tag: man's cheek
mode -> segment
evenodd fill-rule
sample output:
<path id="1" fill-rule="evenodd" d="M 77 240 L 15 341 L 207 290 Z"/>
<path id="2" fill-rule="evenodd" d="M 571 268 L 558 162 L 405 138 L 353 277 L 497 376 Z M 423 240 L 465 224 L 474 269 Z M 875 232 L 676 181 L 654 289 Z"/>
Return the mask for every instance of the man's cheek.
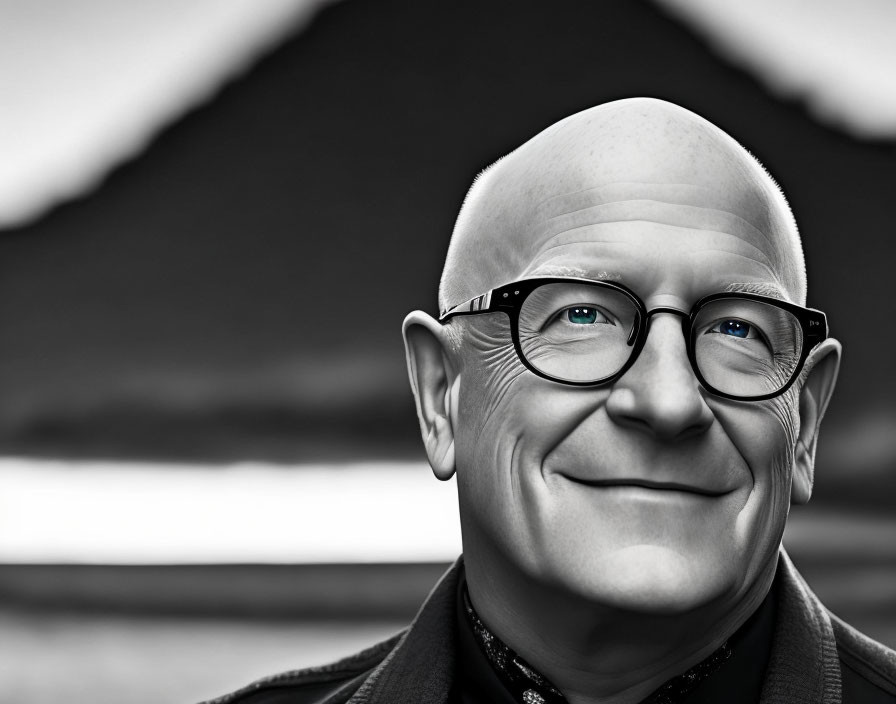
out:
<path id="1" fill-rule="evenodd" d="M 472 379 L 472 384 L 468 391 L 475 416 L 480 419 L 480 426 L 484 426 L 492 419 L 502 412 L 503 408 L 517 383 L 528 371 L 519 361 L 514 349 L 510 344 L 490 350 L 488 354 L 481 355 Z"/>
<path id="2" fill-rule="evenodd" d="M 800 422 L 798 410 L 799 398 L 799 390 L 795 384 L 783 394 L 768 401 L 769 412 L 774 416 L 786 439 L 786 444 L 792 453 L 799 432 Z"/>
<path id="3" fill-rule="evenodd" d="M 754 491 L 764 496 L 766 501 L 780 502 L 789 494 L 789 484 L 791 476 L 795 433 L 798 422 L 793 407 L 791 395 L 787 394 L 770 401 L 753 403 L 735 402 L 723 402 L 714 404 L 713 411 L 734 446 L 746 463 L 752 475 Z"/>
<path id="4" fill-rule="evenodd" d="M 510 469 L 516 448 L 523 433 L 522 419 L 513 410 L 512 399 L 522 396 L 515 388 L 519 380 L 528 371 L 519 363 L 512 345 L 492 347 L 478 356 L 472 364 L 468 361 L 463 372 L 459 400 L 459 416 L 462 420 L 456 432 L 457 478 L 462 510 L 469 520 L 480 524 L 480 530 L 495 522 L 504 525 L 498 518 L 510 510 L 509 499 L 514 493 L 512 473 Z"/>
<path id="5" fill-rule="evenodd" d="M 762 405 L 766 412 L 762 416 L 764 432 L 770 440 L 765 450 L 772 482 L 777 492 L 777 499 L 789 504 L 790 486 L 792 475 L 795 444 L 799 429 L 799 418 L 796 408 L 797 396 L 794 388 L 783 395 L 775 398 Z"/>
<path id="6" fill-rule="evenodd" d="M 468 328 L 466 343 L 470 352 L 465 361 L 460 392 L 460 413 L 464 420 L 465 430 L 474 434 L 465 441 L 475 444 L 487 425 L 495 419 L 506 416 L 504 405 L 517 380 L 529 373 L 518 357 L 511 341 L 509 325 L 504 321 L 491 321 L 485 326 Z"/>

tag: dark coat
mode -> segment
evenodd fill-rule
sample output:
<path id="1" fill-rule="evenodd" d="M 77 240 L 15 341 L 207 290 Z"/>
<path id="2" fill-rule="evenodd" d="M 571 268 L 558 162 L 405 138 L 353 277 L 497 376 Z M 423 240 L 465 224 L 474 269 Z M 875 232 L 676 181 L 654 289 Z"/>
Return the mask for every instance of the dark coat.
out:
<path id="1" fill-rule="evenodd" d="M 449 702 L 455 677 L 455 612 L 459 562 L 446 573 L 429 596 L 409 628 L 390 639 L 332 665 L 289 672 L 263 679 L 240 690 L 204 704 L 439 704 Z M 827 612 L 782 550 L 778 567 L 778 610 L 772 649 L 760 704 L 860 704 L 896 703 L 896 653 L 865 636 Z"/>

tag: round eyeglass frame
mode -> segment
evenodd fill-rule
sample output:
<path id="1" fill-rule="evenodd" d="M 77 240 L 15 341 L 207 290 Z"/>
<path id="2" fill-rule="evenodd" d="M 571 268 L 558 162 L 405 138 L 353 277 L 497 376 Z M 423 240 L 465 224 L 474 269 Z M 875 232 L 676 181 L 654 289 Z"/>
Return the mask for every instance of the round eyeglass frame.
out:
<path id="1" fill-rule="evenodd" d="M 725 292 L 712 294 L 699 299 L 688 312 L 668 307 L 659 307 L 648 310 L 642 300 L 628 288 L 615 282 L 569 277 L 538 277 L 509 283 L 441 312 L 438 320 L 443 324 L 457 316 L 500 312 L 508 314 L 511 324 L 511 337 L 518 358 L 529 371 L 542 378 L 569 386 L 582 387 L 594 387 L 609 384 L 620 378 L 635 363 L 648 338 L 650 317 L 660 313 L 670 313 L 680 317 L 689 361 L 696 378 L 704 388 L 719 397 L 741 401 L 762 401 L 781 395 L 794 383 L 811 351 L 814 347 L 829 336 L 826 315 L 820 310 L 802 307 L 770 296 L 743 292 Z M 614 290 L 626 296 L 635 306 L 637 314 L 628 342 L 632 350 L 626 363 L 614 374 L 594 381 L 574 381 L 553 376 L 534 367 L 525 356 L 520 342 L 519 329 L 519 316 L 523 303 L 532 292 L 541 286 L 549 283 L 577 283 Z M 803 343 L 799 359 L 790 377 L 782 387 L 772 393 L 750 396 L 741 396 L 721 391 L 706 381 L 697 364 L 695 342 L 692 332 L 693 324 L 702 307 L 711 302 L 723 299 L 751 300 L 773 305 L 793 315 L 802 327 Z"/>

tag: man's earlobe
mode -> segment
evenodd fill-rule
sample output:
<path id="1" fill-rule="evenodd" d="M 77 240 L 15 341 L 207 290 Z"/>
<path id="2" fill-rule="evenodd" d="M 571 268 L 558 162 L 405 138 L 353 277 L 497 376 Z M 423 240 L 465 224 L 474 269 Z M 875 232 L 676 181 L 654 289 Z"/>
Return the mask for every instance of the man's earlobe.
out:
<path id="1" fill-rule="evenodd" d="M 814 479 L 815 455 L 820 424 L 834 389 L 839 369 L 842 350 L 840 343 L 831 337 L 823 342 L 812 352 L 807 364 L 812 366 L 800 392 L 799 403 L 800 428 L 795 449 L 791 498 L 792 503 L 803 504 L 808 502 L 811 496 Z"/>
<path id="2" fill-rule="evenodd" d="M 455 401 L 453 389 L 456 379 L 446 348 L 447 341 L 442 325 L 423 311 L 414 311 L 405 318 L 402 329 L 405 345 L 409 377 L 426 452 L 434 474 L 440 480 L 449 480 L 455 471 L 454 415 L 452 405 Z"/>

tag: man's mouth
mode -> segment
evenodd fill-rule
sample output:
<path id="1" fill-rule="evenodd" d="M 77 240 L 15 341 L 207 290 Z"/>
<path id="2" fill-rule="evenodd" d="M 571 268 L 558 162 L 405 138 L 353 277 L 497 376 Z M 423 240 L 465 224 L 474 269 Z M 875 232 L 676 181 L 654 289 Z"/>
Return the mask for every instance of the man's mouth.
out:
<path id="1" fill-rule="evenodd" d="M 723 490 L 711 489 L 678 482 L 667 482 L 636 478 L 637 479 L 584 479 L 568 475 L 563 475 L 572 482 L 592 487 L 599 488 L 634 487 L 660 491 L 670 491 L 687 493 L 710 497 L 718 497 L 728 494 L 732 490 Z"/>

